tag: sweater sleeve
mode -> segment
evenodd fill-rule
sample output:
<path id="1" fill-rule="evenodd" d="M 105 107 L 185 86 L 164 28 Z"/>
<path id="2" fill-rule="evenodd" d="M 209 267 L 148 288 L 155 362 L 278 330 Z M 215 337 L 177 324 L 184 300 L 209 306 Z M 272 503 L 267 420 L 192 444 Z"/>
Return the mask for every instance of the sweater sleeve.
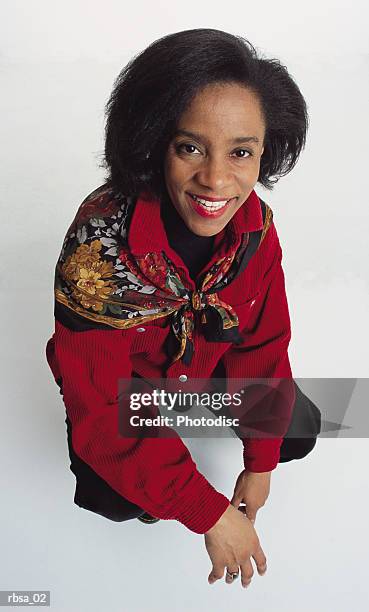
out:
<path id="1" fill-rule="evenodd" d="M 280 456 L 280 447 L 292 416 L 292 412 L 295 399 L 295 393 L 288 353 L 288 347 L 291 336 L 291 327 L 282 266 L 282 251 L 275 233 L 276 245 L 272 261 L 263 279 L 260 292 L 252 302 L 250 315 L 245 328 L 241 331 L 242 343 L 231 346 L 222 357 L 227 378 L 270 378 L 291 379 L 282 381 L 283 389 L 283 401 L 282 409 L 278 413 L 278 437 L 250 438 L 243 438 L 243 455 L 244 465 L 247 470 L 255 472 L 272 471 L 277 466 Z"/>
<path id="2" fill-rule="evenodd" d="M 203 534 L 213 526 L 228 507 L 230 501 L 212 486 L 198 470 L 187 448 L 177 434 L 170 438 L 126 438 L 118 436 L 118 378 L 130 378 L 132 370 L 129 354 L 129 344 L 125 330 L 87 329 L 77 332 L 55 319 L 55 332 L 47 343 L 46 352 L 47 361 L 56 381 L 62 380 L 63 399 L 72 427 L 72 444 L 77 455 L 84 461 L 117 492 L 157 518 L 178 520 L 193 532 Z"/>

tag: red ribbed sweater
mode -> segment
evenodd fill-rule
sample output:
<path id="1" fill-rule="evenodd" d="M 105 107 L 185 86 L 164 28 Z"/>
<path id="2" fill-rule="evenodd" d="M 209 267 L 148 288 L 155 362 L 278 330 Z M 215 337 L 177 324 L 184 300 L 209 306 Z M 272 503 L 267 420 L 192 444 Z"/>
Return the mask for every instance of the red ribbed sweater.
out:
<path id="1" fill-rule="evenodd" d="M 209 378 L 220 360 L 224 367 L 227 378 L 292 378 L 287 348 L 291 337 L 290 322 L 281 260 L 282 252 L 273 221 L 260 246 L 241 275 L 219 292 L 219 296 L 236 310 L 239 320 L 239 329 L 244 340 L 242 344 L 206 341 L 199 329 L 194 332 L 194 354 L 190 365 L 184 365 L 180 360 L 164 370 L 167 357 L 162 348 L 170 329 L 169 317 L 157 319 L 144 326 L 144 331 L 137 333 L 138 327 L 121 330 L 89 329 L 77 332 L 56 318 L 55 331 L 46 346 L 46 358 L 56 381 L 62 377 L 64 405 L 72 425 L 72 441 L 75 452 L 116 491 L 155 517 L 178 520 L 195 533 L 203 534 L 213 526 L 228 507 L 229 499 L 214 488 L 199 471 L 188 449 L 179 437 L 131 439 L 118 436 L 118 415 L 117 386 L 119 378 L 129 378 L 134 371 L 144 377 L 155 378 L 187 376 L 189 381 L 193 378 Z M 138 198 L 129 228 L 128 242 L 133 253 L 163 250 L 184 273 L 190 288 L 196 287 L 181 257 L 169 246 L 159 209 Z M 257 472 L 271 471 L 277 466 L 282 438 L 245 439 L 243 455 L 245 469 Z M 255 231 L 264 227 L 259 199 L 254 190 L 232 219 L 233 230 L 237 232 Z M 291 414 L 294 401 L 292 395 L 285 412 Z M 207 268 L 220 256 L 215 249 Z"/>

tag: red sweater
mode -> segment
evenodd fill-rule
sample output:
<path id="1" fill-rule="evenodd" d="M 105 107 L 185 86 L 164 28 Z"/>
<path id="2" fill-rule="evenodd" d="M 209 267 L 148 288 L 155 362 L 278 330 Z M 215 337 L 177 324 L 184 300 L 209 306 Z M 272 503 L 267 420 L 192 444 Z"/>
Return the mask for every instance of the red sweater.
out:
<path id="1" fill-rule="evenodd" d="M 133 439 L 118 437 L 118 415 L 117 386 L 119 378 L 130 378 L 133 371 L 146 378 L 177 378 L 184 373 L 189 378 L 209 378 L 219 362 L 223 364 L 227 378 L 292 378 L 287 349 L 292 335 L 281 262 L 282 252 L 273 221 L 260 246 L 243 272 L 231 283 L 219 292 L 219 297 L 234 308 L 237 314 L 243 343 L 209 342 L 196 329 L 193 337 L 194 355 L 189 366 L 180 360 L 165 369 L 167 357 L 162 348 L 170 327 L 169 317 L 159 318 L 143 326 L 124 329 L 89 329 L 76 332 L 55 319 L 55 331 L 46 346 L 46 356 L 55 380 L 62 378 L 64 402 L 72 427 L 72 441 L 75 452 L 116 491 L 155 517 L 178 520 L 195 533 L 205 533 L 216 523 L 230 503 L 226 496 L 216 490 L 199 471 L 181 437 Z M 133 253 L 163 250 L 174 263 L 183 270 L 189 287 L 195 290 L 195 285 L 182 259 L 169 245 L 158 208 L 138 198 L 129 228 L 128 243 Z M 278 464 L 282 438 L 245 439 L 243 456 L 245 469 L 257 472 L 272 471 Z M 254 190 L 233 218 L 233 229 L 238 232 L 256 231 L 264 227 L 259 199 Z M 294 401 L 292 395 L 285 412 L 291 414 Z M 215 251 L 206 269 L 216 260 Z"/>

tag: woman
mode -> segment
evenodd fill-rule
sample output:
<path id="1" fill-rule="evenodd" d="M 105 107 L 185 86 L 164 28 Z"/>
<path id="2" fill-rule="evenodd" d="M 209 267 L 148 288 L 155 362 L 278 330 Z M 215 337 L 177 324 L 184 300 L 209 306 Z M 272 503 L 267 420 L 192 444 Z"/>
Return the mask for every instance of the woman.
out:
<path id="1" fill-rule="evenodd" d="M 229 584 L 241 573 L 242 586 L 249 586 L 253 573 L 250 557 L 254 558 L 259 574 L 266 572 L 266 559 L 253 525 L 257 512 L 269 495 L 271 473 L 280 462 L 301 458 L 312 450 L 320 427 L 319 412 L 293 383 L 288 353 L 291 330 L 281 262 L 282 254 L 270 207 L 253 191 L 257 181 L 268 189 L 293 168 L 305 143 L 308 121 L 305 100 L 292 78 L 278 60 L 260 59 L 253 46 L 242 38 L 215 29 L 196 29 L 164 36 L 135 57 L 120 73 L 108 103 L 105 150 L 106 183 L 90 194 L 81 204 L 65 238 L 55 272 L 55 332 L 47 345 L 47 359 L 65 400 L 71 468 L 77 479 L 75 503 L 116 521 L 137 517 L 147 522 L 163 519 L 177 519 L 193 532 L 205 535 L 205 544 L 213 565 L 208 579 L 211 583 L 225 575 Z M 244 469 L 237 479 L 232 500 L 216 490 L 198 470 L 180 436 L 127 438 L 117 436 L 118 404 L 118 379 L 154 377 L 186 382 L 217 376 L 229 381 L 238 378 L 279 378 L 289 382 L 278 424 L 278 437 L 242 438 Z M 301 438 L 286 436 L 302 422 L 308 423 Z M 237 511 L 241 503 L 246 504 L 246 513 Z"/>

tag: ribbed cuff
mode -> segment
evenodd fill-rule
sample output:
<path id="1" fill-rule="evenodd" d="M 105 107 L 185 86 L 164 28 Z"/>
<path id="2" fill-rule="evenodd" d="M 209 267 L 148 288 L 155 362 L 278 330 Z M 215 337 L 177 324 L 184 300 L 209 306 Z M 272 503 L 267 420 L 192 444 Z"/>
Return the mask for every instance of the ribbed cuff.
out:
<path id="1" fill-rule="evenodd" d="M 190 530 L 199 534 L 203 534 L 213 527 L 231 503 L 226 496 L 216 490 L 199 471 L 194 478 L 197 478 L 192 485 L 190 491 L 187 491 L 186 498 L 181 500 L 178 504 L 177 508 L 172 509 L 172 517 L 180 522 Z"/>
<path id="2" fill-rule="evenodd" d="M 274 470 L 278 464 L 280 457 L 280 447 L 284 438 L 246 439 L 243 439 L 244 448 L 243 453 L 244 469 L 254 472 L 265 472 Z"/>

